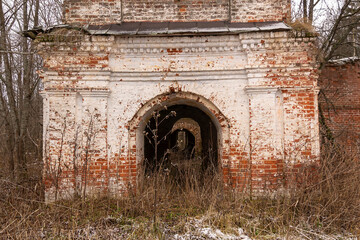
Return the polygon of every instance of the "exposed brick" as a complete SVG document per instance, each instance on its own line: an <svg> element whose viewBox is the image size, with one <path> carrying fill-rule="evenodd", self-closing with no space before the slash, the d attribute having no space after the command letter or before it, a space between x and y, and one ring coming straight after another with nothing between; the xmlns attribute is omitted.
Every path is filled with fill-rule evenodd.
<svg viewBox="0 0 360 240"><path fill-rule="evenodd" d="M290 0L267 0L263 1L243 0L231 0L229 5L229 0L209 0L205 1L183 0L160 0L156 1L152 0L125 0L121 1L105 0L64 0L66 23L90 24L96 25L101 24L118 23L122 21L128 22L155 21L219 21L230 20L234 22L257 22L280 21L287 21L290 17Z"/></svg>
<svg viewBox="0 0 360 240"><path fill-rule="evenodd" d="M320 103L327 125L333 131L333 136L337 142L345 146L350 151L358 152L360 144L360 64L360 60L351 61L337 61L337 63L330 63L322 70L319 81L319 84L323 92L322 98L320 98Z"/></svg>
<svg viewBox="0 0 360 240"><path fill-rule="evenodd" d="M241 191L250 189L258 191L278 189L298 183L297 176L309 162L317 161L319 157L318 113L317 100L317 73L315 61L313 38L293 38L289 31L271 32L253 32L230 35L184 36L161 37L157 36L92 36L79 32L77 36L82 41L66 42L41 42L39 49L44 59L44 71L42 76L44 87L44 116L45 172L44 181L48 200L53 200L57 188L59 197L69 197L86 186L89 194L101 193L124 194L138 184L144 166L142 157L144 123L150 116L153 110L161 105L187 104L200 109L210 116L218 131L218 156L219 170L224 176L224 183ZM229 19L228 1L222 0L200 1L123 1L123 17L119 8L120 1L95 0L91 1L65 1L67 23L92 23L99 24L126 21L212 21ZM232 21L279 21L289 16L289 0L263 2L232 0Z"/></svg>

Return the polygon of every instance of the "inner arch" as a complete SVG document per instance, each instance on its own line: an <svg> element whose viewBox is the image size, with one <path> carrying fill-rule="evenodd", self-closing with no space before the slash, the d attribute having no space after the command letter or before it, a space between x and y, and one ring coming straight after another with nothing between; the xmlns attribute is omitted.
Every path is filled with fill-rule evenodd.
<svg viewBox="0 0 360 240"><path fill-rule="evenodd" d="M217 169L218 165L218 132L215 124L209 116L203 111L197 107L184 104L178 104L160 108L158 111L158 116L157 122L154 115L146 122L144 133L144 162L145 172L151 172L162 166L174 165L175 158L173 156L183 156L183 161L191 161L196 162L199 167L200 173L210 169ZM180 137L186 139L186 146L181 151L177 148L175 139ZM155 128L157 133L157 138L158 144L155 146L154 133ZM202 144L195 149L200 151L194 154L196 142ZM155 157L155 148L157 146L157 157ZM200 133L195 133L197 128ZM181 164L182 159L176 164ZM156 121L159 127L156 128ZM200 137L202 139L195 139ZM179 161L178 157L176 161Z"/></svg>
<svg viewBox="0 0 360 240"><path fill-rule="evenodd" d="M201 155L202 151L202 143L201 130L200 125L196 121L191 118L181 118L174 124L171 130L171 135L174 136L174 132L178 131L182 131L186 130L190 132L194 138L194 152L197 156Z"/></svg>

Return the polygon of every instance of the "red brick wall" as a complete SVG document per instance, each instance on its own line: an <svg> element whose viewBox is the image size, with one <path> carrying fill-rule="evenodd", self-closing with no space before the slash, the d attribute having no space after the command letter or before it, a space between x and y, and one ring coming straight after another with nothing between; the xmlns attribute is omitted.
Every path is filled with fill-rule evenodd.
<svg viewBox="0 0 360 240"><path fill-rule="evenodd" d="M186 0L159 0L155 1L151 0L116 0L64 0L65 18L65 22L71 24L75 23L82 24L92 24L97 25L114 23L118 23L122 21L135 21L139 22L144 21L225 21L230 20L236 22L256 22L279 21L287 20L290 16L290 0L265 0L261 1L243 0L208 0L204 1Z"/></svg>
<svg viewBox="0 0 360 240"><path fill-rule="evenodd" d="M321 95L320 102L326 120L326 124L329 126L333 133L333 137L339 142L347 145L348 149L357 150L360 142L360 60L352 61L335 64L330 64L323 69L319 82L319 84L324 94Z"/></svg>

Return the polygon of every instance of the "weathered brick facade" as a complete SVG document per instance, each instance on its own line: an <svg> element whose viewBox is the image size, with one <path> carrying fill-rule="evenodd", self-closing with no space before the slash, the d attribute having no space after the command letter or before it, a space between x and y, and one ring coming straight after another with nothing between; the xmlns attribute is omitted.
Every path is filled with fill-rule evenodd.
<svg viewBox="0 0 360 240"><path fill-rule="evenodd" d="M75 192L120 194L137 185L143 171L146 152L146 139L144 135L146 124L152 117L153 112L164 108L177 109L178 118L190 118L198 122L202 132L202 144L207 144L205 136L216 138L215 145L211 145L216 156L218 171L224 175L224 183L239 190L255 189L259 191L287 187L305 163L319 159L319 149L316 64L313 54L313 39L305 37L295 38L291 30L276 27L256 28L248 26L245 30L223 34L214 29L202 34L178 34L146 35L108 34L77 30L70 27L53 29L38 35L39 48L44 59L44 70L42 74L44 86L44 108L45 180L47 199L72 196ZM66 7L66 20L67 24L84 23L105 24L123 21L205 21L228 20L229 12L233 21L281 21L287 18L290 11L289 1L269 0L260 2L235 0L231 1L144 1L75 1L69 0L64 2ZM208 118L212 127L201 122ZM215 136L208 135L212 130Z"/></svg>
<svg viewBox="0 0 360 240"><path fill-rule="evenodd" d="M332 132L332 136L337 142L346 146L348 150L355 152L359 152L360 142L360 63L360 59L350 59L337 60L329 64L323 69L319 80L319 84L321 87L324 94L322 95L320 103L325 118L325 122Z"/></svg>
<svg viewBox="0 0 360 240"><path fill-rule="evenodd" d="M160 0L156 1L150 0L116 0L65 0L65 22L71 24L77 23L98 25L105 24L118 23L121 21L133 21L137 22L148 21L218 21L249 22L289 21L291 15L290 8L291 0L265 0L261 1L249 0L208 0L204 1L192 0Z"/></svg>

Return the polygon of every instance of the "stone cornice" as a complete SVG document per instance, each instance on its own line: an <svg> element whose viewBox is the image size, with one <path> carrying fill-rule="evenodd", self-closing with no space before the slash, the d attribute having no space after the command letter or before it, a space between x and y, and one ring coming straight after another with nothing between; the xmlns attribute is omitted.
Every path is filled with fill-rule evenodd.
<svg viewBox="0 0 360 240"><path fill-rule="evenodd" d="M175 56L179 55L208 53L217 54L221 54L243 52L254 50L285 50L290 48L295 49L300 49L307 45L313 46L314 41L313 38L294 38L289 36L287 31L281 32L269 32L241 33L237 35L226 36L206 36L184 37L120 37L90 36L80 43L52 43L46 44L42 43L40 50L44 56L48 53L41 48L51 47L51 53L73 52L76 47L76 55L92 53L90 54L112 54L140 56L146 55L161 54L168 56Z"/></svg>
<svg viewBox="0 0 360 240"><path fill-rule="evenodd" d="M110 90L87 90L89 91L82 90L77 91L82 95L80 96L87 97L94 97L105 98L109 96L111 92Z"/></svg>
<svg viewBox="0 0 360 240"><path fill-rule="evenodd" d="M81 81L102 82L131 81L190 81L202 80L206 81L219 80L230 80L253 79L269 77L268 74L272 74L279 78L284 78L296 76L295 72L299 75L304 72L304 66L300 67L273 66L269 67L270 66L258 66L255 68L252 66L246 66L242 69L205 71L159 71L155 72L145 71L133 71L129 72L111 71L106 70L106 71L91 70L87 71L78 71L74 72L70 75L60 75L55 71L46 71L41 75L46 76L46 80L43 82L65 81L69 81L73 80L78 82ZM275 70L286 69L286 71L271 71L275 69ZM309 66L307 72L311 71L311 66Z"/></svg>
<svg viewBox="0 0 360 240"><path fill-rule="evenodd" d="M200 81L198 80L205 81L211 81L238 80L242 80L246 81L247 79L245 70L223 70L219 71L187 71L181 72L177 71L171 72L114 72L111 77L111 81L133 81L137 82L148 81Z"/></svg>
<svg viewBox="0 0 360 240"><path fill-rule="evenodd" d="M58 89L60 90L52 89L46 89L40 94L44 97L45 96L61 97L70 96L74 96L78 93L82 95L80 96L87 97L107 97L109 96L111 92L109 89L105 89L101 88L102 89L94 88L90 89L72 88L65 88L63 89Z"/></svg>
<svg viewBox="0 0 360 240"><path fill-rule="evenodd" d="M140 55L147 54L165 54L168 56L174 56L187 54L192 53L219 53L234 52L243 51L242 47L238 45L238 46L233 45L235 46L198 46L186 47L188 46L173 48L166 48L154 46L153 47L149 47L129 48L130 47L124 48L114 49L113 53L128 54L135 54L133 55L140 54Z"/></svg>
<svg viewBox="0 0 360 240"><path fill-rule="evenodd" d="M55 97L62 97L75 96L76 94L76 92L63 90L46 90L46 89L44 90L40 93L43 98L50 97L48 96Z"/></svg>
<svg viewBox="0 0 360 240"><path fill-rule="evenodd" d="M276 86L272 87L268 86L261 86L249 85L244 88L244 90L248 95L253 94L274 94L279 93L283 91L287 91L291 92L298 91L315 91L316 94L318 94L320 88L311 86L299 87L282 87Z"/></svg>
<svg viewBox="0 0 360 240"><path fill-rule="evenodd" d="M280 91L280 87L276 87L262 86L246 86L245 89L244 89L247 94L275 94Z"/></svg>
<svg viewBox="0 0 360 240"><path fill-rule="evenodd" d="M47 77L50 78L44 82L51 81L62 81L67 80L65 81L73 80L80 81L78 80L87 81L109 81L109 79L112 74L112 72L107 70L102 70L82 71L78 69L72 71L69 70L65 72L69 74L64 74L64 72L62 72L62 74L58 74L60 73L56 71L45 71L42 73L42 77ZM81 79L77 78L81 75Z"/></svg>

